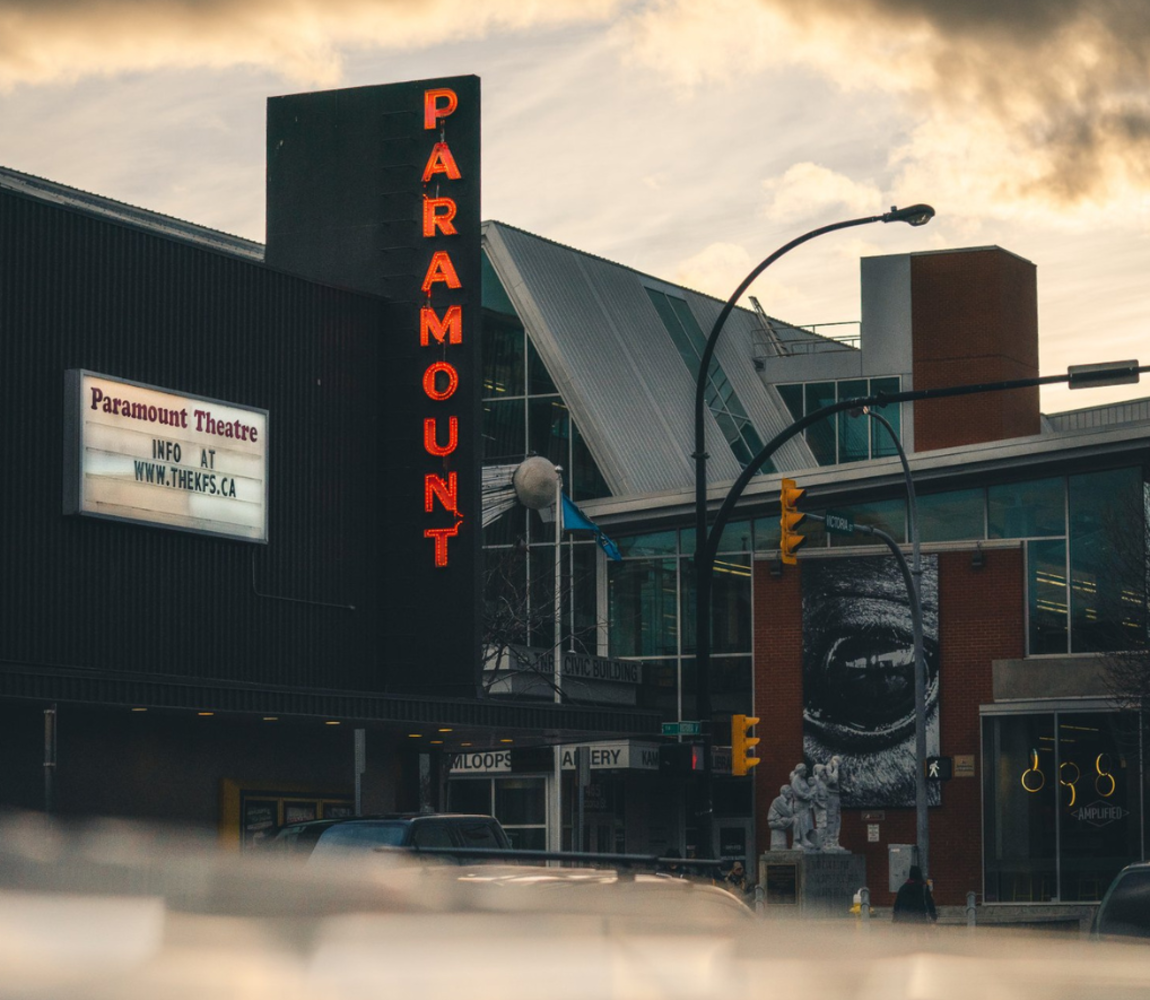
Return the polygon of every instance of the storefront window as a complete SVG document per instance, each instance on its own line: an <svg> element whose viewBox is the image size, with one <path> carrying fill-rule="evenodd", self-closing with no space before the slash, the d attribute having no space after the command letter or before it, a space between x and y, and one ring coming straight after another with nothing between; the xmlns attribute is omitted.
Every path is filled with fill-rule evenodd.
<svg viewBox="0 0 1150 1000"><path fill-rule="evenodd" d="M1137 732L1129 717L1116 713L1058 713L983 717L985 898L987 902L1098 901L1118 869L1140 857L1142 799L1139 779Z"/></svg>
<svg viewBox="0 0 1150 1000"><path fill-rule="evenodd" d="M1065 901L1098 901L1120 868L1139 857L1139 804L1137 744L1125 738L1122 728L1123 717L1113 714L1059 714L1058 718L1059 758L1059 806L1061 877L1060 898Z"/></svg>
<svg viewBox="0 0 1150 1000"><path fill-rule="evenodd" d="M542 778L501 777L492 778L453 778L448 784L448 809L453 812L494 815L506 832L513 848L525 850L546 850L546 780Z"/></svg>
<svg viewBox="0 0 1150 1000"><path fill-rule="evenodd" d="M1044 902L1056 898L1056 757L1053 714L984 719L984 759L985 807L984 814L985 894L986 902Z"/></svg>

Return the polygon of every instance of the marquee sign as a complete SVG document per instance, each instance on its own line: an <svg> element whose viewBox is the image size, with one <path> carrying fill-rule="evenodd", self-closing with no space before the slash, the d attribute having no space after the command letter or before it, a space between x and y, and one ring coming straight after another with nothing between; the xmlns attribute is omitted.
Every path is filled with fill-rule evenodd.
<svg viewBox="0 0 1150 1000"><path fill-rule="evenodd" d="M268 411L165 390L78 369L67 371L65 387L64 513L92 515L266 543Z"/></svg>

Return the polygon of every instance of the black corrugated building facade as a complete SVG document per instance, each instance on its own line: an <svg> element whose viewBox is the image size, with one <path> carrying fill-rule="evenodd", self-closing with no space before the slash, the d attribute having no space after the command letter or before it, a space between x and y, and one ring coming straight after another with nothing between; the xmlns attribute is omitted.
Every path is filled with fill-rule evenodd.
<svg viewBox="0 0 1150 1000"><path fill-rule="evenodd" d="M391 306L385 299L295 277L219 242L133 221L129 210L117 218L28 186L0 184L0 345L5 385L0 410L9 486L5 492L0 681L0 805L79 814L121 815L218 826L230 841L292 818L350 810L353 796L353 731L367 729L364 810L417 807L421 774L435 773L435 752L409 734L434 735L435 727L473 730L476 747L508 737L650 731L655 719L637 711L483 701L472 682L480 663L418 664L416 643L395 645L387 624L404 589L404 568L394 564L386 520L393 433L380 402L391 363L380 334ZM80 369L166 391L267 410L267 544L64 513L65 372Z"/></svg>

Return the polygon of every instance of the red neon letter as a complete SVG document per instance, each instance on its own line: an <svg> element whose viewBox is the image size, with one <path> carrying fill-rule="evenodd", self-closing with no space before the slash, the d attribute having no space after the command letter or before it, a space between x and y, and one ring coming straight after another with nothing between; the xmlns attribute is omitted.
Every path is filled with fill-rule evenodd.
<svg viewBox="0 0 1150 1000"><path fill-rule="evenodd" d="M422 229L424 237L433 237L437 228L445 235L454 235L458 232L452 222L456 214L457 208L454 199L448 198L429 198L425 196L423 200L423 218Z"/></svg>
<svg viewBox="0 0 1150 1000"><path fill-rule="evenodd" d="M420 320L420 340L421 346L429 346L429 337L433 337L441 344L445 344L445 336L449 344L460 344L462 340L462 309L460 305L454 305L449 308L441 321L437 315L431 307L421 307Z"/></svg>
<svg viewBox="0 0 1150 1000"><path fill-rule="evenodd" d="M458 374L455 368L447 362L439 361L429 366L423 376L423 389L428 397L436 401L444 401L451 397L457 389L459 382ZM447 375L448 383L445 389L441 391L436 388L435 377L440 371Z"/></svg>
<svg viewBox="0 0 1150 1000"><path fill-rule="evenodd" d="M452 154L446 142L438 142L434 145L422 177L423 183L427 184L435 173L444 173L449 179L456 180L461 179L461 174Z"/></svg>
<svg viewBox="0 0 1150 1000"><path fill-rule="evenodd" d="M459 521L452 528L425 529L424 538L433 538L435 542L435 566L440 568L448 566L448 538L458 536Z"/></svg>
<svg viewBox="0 0 1150 1000"><path fill-rule="evenodd" d="M436 456L445 456L451 453L457 448L458 440L458 422L456 416L450 416L448 422L449 426L448 443L444 446L440 446L437 441L437 420L433 418L426 418L424 422L424 448L430 454Z"/></svg>
<svg viewBox="0 0 1150 1000"><path fill-rule="evenodd" d="M458 98L454 91L444 88L427 90L424 96L424 106L425 130L430 130L436 128L438 119L447 117L458 108ZM446 103L441 106L439 102L442 98Z"/></svg>
<svg viewBox="0 0 1150 1000"><path fill-rule="evenodd" d="M430 293L433 284L437 282L445 282L450 289L458 289L462 287L448 253L444 251L437 251L433 255L421 287L425 293Z"/></svg>
<svg viewBox="0 0 1150 1000"><path fill-rule="evenodd" d="M436 474L425 474L425 512L432 513L434 500L438 499L446 510L458 514L457 505L457 473L449 472L446 481Z"/></svg>

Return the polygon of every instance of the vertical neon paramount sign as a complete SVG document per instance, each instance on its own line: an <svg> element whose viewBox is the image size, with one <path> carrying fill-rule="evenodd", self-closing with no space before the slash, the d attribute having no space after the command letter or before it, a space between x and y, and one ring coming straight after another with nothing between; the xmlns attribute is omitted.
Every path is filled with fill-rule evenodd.
<svg viewBox="0 0 1150 1000"><path fill-rule="evenodd" d="M374 533L360 540L378 566L371 601L387 683L394 688L470 697L480 673L481 552L480 547L481 383L480 80L466 75L270 98L268 104L268 227L265 261L269 266L371 297L356 304L366 318L363 340L348 340L346 346L360 351L351 383L362 386L363 415L377 427L372 456L358 471L360 496L372 508Z"/></svg>
<svg viewBox="0 0 1150 1000"><path fill-rule="evenodd" d="M423 449L429 457L439 460L437 471L426 471L423 478L424 514L437 521L449 514L451 523L424 527L424 537L434 542L432 557L437 568L447 568L450 560L450 540L457 537L464 518L459 508L459 478L449 459L459 445L459 417L438 413L436 404L447 402L460 388L460 373L452 361L454 348L463 345L463 303L454 300L463 287L451 257L451 240L459 234L454 222L458 209L451 184L464 178L447 140L446 120L460 108L458 94L450 88L428 88L423 93L423 129L435 136L422 175L421 236L432 251L420 289L424 296L419 315L419 342L430 358L422 377L422 390L429 403L429 414L423 421Z"/></svg>

